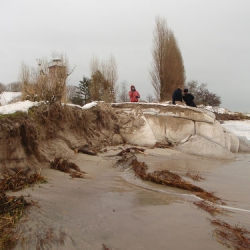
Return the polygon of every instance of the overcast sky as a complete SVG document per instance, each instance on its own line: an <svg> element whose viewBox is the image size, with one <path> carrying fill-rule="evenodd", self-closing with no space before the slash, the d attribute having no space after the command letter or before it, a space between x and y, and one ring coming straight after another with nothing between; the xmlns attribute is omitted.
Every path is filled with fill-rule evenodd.
<svg viewBox="0 0 250 250"><path fill-rule="evenodd" d="M234 111L250 111L250 17L250 0L244 0L92 0L0 0L0 82L7 84L18 80L21 63L25 63L32 67L37 67L36 59L40 58L50 60L53 52L66 54L71 68L76 67L69 80L69 84L78 85L83 76L91 77L89 64L94 55L101 61L107 61L112 53L117 63L118 73L118 84L126 80L129 86L134 84L144 100L148 94L154 94L149 75L149 71L152 58L151 52L156 15L166 19L168 26L174 33L181 51L185 68L187 81L196 80L200 83L207 83L208 90L221 96L222 103L221 107Z"/></svg>

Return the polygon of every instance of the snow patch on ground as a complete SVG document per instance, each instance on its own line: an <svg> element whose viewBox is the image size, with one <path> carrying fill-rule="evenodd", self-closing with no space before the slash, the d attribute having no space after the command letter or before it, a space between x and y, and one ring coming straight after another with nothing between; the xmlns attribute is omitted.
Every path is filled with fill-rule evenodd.
<svg viewBox="0 0 250 250"><path fill-rule="evenodd" d="M2 106L0 106L0 114L12 114L18 111L24 112L27 113L29 109L33 107L34 106L39 106L39 105L44 102L32 102L28 100L20 102L18 102Z"/></svg>
<svg viewBox="0 0 250 250"><path fill-rule="evenodd" d="M241 120L239 121L224 121L221 125L227 129L228 131L233 132L236 136L240 137L244 137L248 139L246 140L250 140L250 120Z"/></svg>
<svg viewBox="0 0 250 250"><path fill-rule="evenodd" d="M2 92L0 95L0 105L6 105L16 100L16 101L20 101L21 97L22 92L21 94L21 92Z"/></svg>

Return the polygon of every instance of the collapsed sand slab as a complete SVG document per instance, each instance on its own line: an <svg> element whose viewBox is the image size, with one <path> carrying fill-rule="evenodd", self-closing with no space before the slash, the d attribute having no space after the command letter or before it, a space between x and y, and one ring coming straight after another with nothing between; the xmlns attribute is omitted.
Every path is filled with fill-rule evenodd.
<svg viewBox="0 0 250 250"><path fill-rule="evenodd" d="M196 108L190 108L186 106L154 104L142 104L125 103L121 104L111 104L117 111L119 123L120 133L124 140L130 144L142 146L152 146L158 143L164 143L169 145L176 146L176 149L184 152L203 157L221 159L231 159L234 157L233 153L237 153L239 148L239 141L236 135L225 130L211 112Z"/></svg>

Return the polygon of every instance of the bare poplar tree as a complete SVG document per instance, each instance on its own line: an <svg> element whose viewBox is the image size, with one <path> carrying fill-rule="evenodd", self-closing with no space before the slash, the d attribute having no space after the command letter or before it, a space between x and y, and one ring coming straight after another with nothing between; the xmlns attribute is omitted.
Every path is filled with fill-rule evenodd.
<svg viewBox="0 0 250 250"><path fill-rule="evenodd" d="M76 95L77 90L77 86L71 85L67 85L66 88L66 100L67 102L71 102L72 98Z"/></svg>
<svg viewBox="0 0 250 250"><path fill-rule="evenodd" d="M119 87L118 94L118 101L121 102L128 102L130 101L128 93L129 91L128 87L128 83L125 81L121 82L121 83Z"/></svg>
<svg viewBox="0 0 250 250"><path fill-rule="evenodd" d="M152 55L153 57L152 68L150 72L152 86L154 87L155 93L156 98L160 101L165 101L172 96L172 91L180 85L184 85L185 79L185 71L181 53L176 40L173 33L167 26L166 20L164 18L156 17L156 22L155 29L153 35L153 42Z"/></svg>

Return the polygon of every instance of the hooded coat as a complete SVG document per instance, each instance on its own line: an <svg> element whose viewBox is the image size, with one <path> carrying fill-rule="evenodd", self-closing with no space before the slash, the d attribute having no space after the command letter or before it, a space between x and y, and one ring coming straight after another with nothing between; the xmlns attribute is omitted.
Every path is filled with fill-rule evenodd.
<svg viewBox="0 0 250 250"><path fill-rule="evenodd" d="M134 86L135 85L131 85L131 90L129 91L130 101L131 102L138 102L138 100L140 97L140 95L138 91L137 92Z"/></svg>

